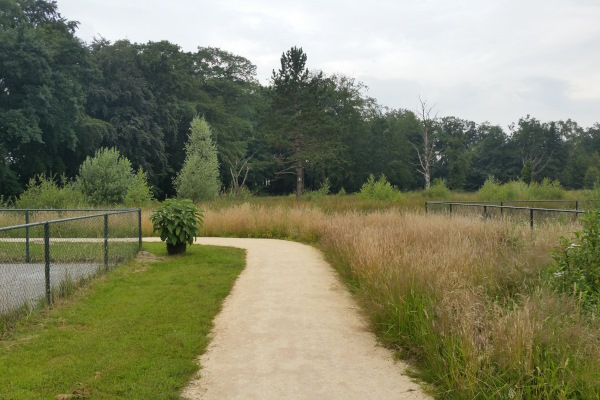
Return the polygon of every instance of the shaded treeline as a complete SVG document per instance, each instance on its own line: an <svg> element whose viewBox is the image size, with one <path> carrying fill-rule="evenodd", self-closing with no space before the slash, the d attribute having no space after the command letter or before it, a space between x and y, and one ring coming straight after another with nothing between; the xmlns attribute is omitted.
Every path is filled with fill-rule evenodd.
<svg viewBox="0 0 600 400"><path fill-rule="evenodd" d="M293 193L300 176L304 188L317 189L327 177L333 190L357 191L370 175L384 174L392 184L406 190L422 188L425 182L419 171L418 151L423 145L423 119L410 109L388 110L366 95L366 88L354 79L307 69L307 58L302 49L294 48L282 55L281 66L274 66L272 81L265 87L256 80L256 68L250 60L217 48L200 47L194 52L185 52L177 45L165 41L140 44L122 40L113 43L101 38L88 45L75 36L77 24L60 16L56 3L43 0L5 0L0 3L0 195L17 196L35 174L75 176L81 163L99 147L116 147L136 168L143 167L158 198L174 196L173 177L181 168L191 120L196 115L203 116L211 126L218 149L221 180L226 190L242 180L253 191L272 194ZM520 178L533 181L547 177L560 180L564 187L577 189L594 183L600 176L600 123L585 129L573 121L542 122L528 115L506 130L488 123L480 124L455 117L433 118L428 138L434 149L431 178L444 178L451 189L476 190L491 175L502 181Z"/></svg>

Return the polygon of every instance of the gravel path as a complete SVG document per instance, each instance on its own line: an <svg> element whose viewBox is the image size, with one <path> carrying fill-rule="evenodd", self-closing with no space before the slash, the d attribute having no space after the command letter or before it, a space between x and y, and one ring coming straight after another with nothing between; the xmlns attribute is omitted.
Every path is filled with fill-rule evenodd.
<svg viewBox="0 0 600 400"><path fill-rule="evenodd" d="M404 374L405 365L394 361L389 351L377 345L375 338L350 295L333 270L317 250L309 246L287 241L263 239L199 238L198 243L247 249L247 266L240 275L215 322L211 342L207 351L200 359L201 369L198 376L183 392L184 397L190 399L428 399L419 386Z"/></svg>

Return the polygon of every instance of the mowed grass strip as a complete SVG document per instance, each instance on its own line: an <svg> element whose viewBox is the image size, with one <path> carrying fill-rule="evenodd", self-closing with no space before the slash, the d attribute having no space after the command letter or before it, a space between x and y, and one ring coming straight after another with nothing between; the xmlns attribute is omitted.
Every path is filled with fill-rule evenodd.
<svg viewBox="0 0 600 400"><path fill-rule="evenodd" d="M0 340L0 399L55 399L57 395L76 395L72 398L101 399L175 399L197 369L196 357L205 351L213 320L245 263L244 251L239 249L193 245L184 256L167 257L164 243L144 243L144 249L160 256L165 256L165 261L151 263L134 261L97 280L70 299L26 320L7 338Z"/></svg>

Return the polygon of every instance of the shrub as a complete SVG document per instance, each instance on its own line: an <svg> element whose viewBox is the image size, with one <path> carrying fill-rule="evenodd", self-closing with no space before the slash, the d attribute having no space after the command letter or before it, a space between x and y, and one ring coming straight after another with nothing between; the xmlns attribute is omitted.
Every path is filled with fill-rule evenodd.
<svg viewBox="0 0 600 400"><path fill-rule="evenodd" d="M480 200L532 200L555 199L561 199L565 197L565 192L559 181L550 181L547 177L540 183L535 182L529 185L521 181L510 181L504 184L500 184L494 177L489 177L477 193Z"/></svg>
<svg viewBox="0 0 600 400"><path fill-rule="evenodd" d="M124 200L124 204L129 207L141 207L149 204L154 200L151 191L152 187L148 186L146 173L140 168L137 173L131 176L130 182Z"/></svg>
<svg viewBox="0 0 600 400"><path fill-rule="evenodd" d="M437 178L430 187L423 192L424 196L428 198L446 198L450 197L451 193L450 189L446 185L446 180L444 179Z"/></svg>
<svg viewBox="0 0 600 400"><path fill-rule="evenodd" d="M559 181L555 180L551 182L549 178L544 178L540 184L535 182L530 185L527 190L529 200L538 200L547 199L554 200L563 199L565 195L565 192L561 185Z"/></svg>
<svg viewBox="0 0 600 400"><path fill-rule="evenodd" d="M387 180L383 173L376 182L373 174L371 174L366 182L362 186L360 192L360 197L364 199L379 200L395 200L399 201L402 200L402 195L398 188L392 185Z"/></svg>
<svg viewBox="0 0 600 400"><path fill-rule="evenodd" d="M502 195L501 200L516 200L518 199L523 200L528 198L528 184L522 181L510 181L502 185Z"/></svg>
<svg viewBox="0 0 600 400"><path fill-rule="evenodd" d="M600 311L600 261L600 215L600 211L596 209L588 212L581 219L583 226L581 230L574 233L574 240L570 240L564 237L559 238L559 245L553 249L553 257L556 263L550 269L552 285L559 291L575 296L583 306L596 312Z"/></svg>
<svg viewBox="0 0 600 400"><path fill-rule="evenodd" d="M16 202L17 208L52 208L56 209L77 207L85 204L85 200L83 195L75 183L62 176L60 184L55 181L54 177L41 174L35 177L30 179L26 190L21 194Z"/></svg>
<svg viewBox="0 0 600 400"><path fill-rule="evenodd" d="M600 171L597 167L592 165L587 168L584 178L584 187L587 189L593 189L595 183L599 182L600 180Z"/></svg>
<svg viewBox="0 0 600 400"><path fill-rule="evenodd" d="M478 190L477 195L480 200L499 200L503 199L503 193L502 186L493 176L489 176L484 183L484 185Z"/></svg>
<svg viewBox="0 0 600 400"><path fill-rule="evenodd" d="M322 183L319 189L315 191L308 191L304 193L303 192L302 198L308 200L313 200L325 197L326 196L330 193L330 183L329 178L326 178Z"/></svg>
<svg viewBox="0 0 600 400"><path fill-rule="evenodd" d="M127 193L132 175L132 169L130 161L126 158L121 156L118 150L102 148L95 153L94 157L87 157L80 167L79 174L77 182L82 192L88 199L90 203L94 205L117 204L123 203Z"/></svg>

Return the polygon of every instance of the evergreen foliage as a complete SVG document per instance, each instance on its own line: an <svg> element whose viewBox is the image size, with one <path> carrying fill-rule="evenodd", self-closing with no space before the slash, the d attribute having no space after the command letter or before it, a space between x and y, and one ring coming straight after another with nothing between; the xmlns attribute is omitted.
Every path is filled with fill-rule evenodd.
<svg viewBox="0 0 600 400"><path fill-rule="evenodd" d="M185 146L186 154L186 158L182 168L175 179L174 183L178 197L197 201L214 199L218 194L221 184L219 180L219 165L217 157L217 150L212 140L212 133L211 128L204 118L200 118L195 116L190 125L190 129L189 140Z"/></svg>

